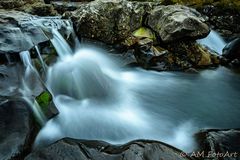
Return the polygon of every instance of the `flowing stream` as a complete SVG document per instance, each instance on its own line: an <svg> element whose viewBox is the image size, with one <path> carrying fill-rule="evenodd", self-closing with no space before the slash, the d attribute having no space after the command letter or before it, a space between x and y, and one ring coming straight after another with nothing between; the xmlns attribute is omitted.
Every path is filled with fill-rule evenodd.
<svg viewBox="0 0 240 160"><path fill-rule="evenodd" d="M215 70L206 70L199 73L201 74L191 74L175 72L159 72L147 71L137 68L120 68L117 63L102 50L92 47L91 48L83 46L72 49L55 29L52 41L60 57L59 61L52 66L48 67L46 84L51 93L54 95L54 101L60 113L55 117L47 122L41 130L36 139L35 144L37 146L45 145L64 137L69 137L83 139L88 139L103 140L116 144L125 143L131 140L138 139L154 139L166 142L185 151L189 152L193 150L195 146L193 135L202 128L240 128L240 122L239 116L240 112L239 106L240 102L240 80L239 75L221 67ZM210 34L210 39L218 40Z"/></svg>

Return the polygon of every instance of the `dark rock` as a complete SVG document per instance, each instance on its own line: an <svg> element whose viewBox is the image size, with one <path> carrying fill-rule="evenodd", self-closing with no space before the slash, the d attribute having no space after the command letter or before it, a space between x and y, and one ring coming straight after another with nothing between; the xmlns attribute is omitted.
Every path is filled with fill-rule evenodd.
<svg viewBox="0 0 240 160"><path fill-rule="evenodd" d="M0 9L5 9L22 11L28 13L35 15L44 16L50 16L57 15L57 12L56 12L51 4L48 4L44 3L44 0L23 0L19 1L11 0L1 0L0 5Z"/></svg>
<svg viewBox="0 0 240 160"><path fill-rule="evenodd" d="M22 159L30 152L31 148L34 138L34 132L32 115L27 106L25 102L19 101L9 101L2 104L0 104L0 134L0 160L11 160Z"/></svg>
<svg viewBox="0 0 240 160"><path fill-rule="evenodd" d="M209 34L210 30L207 24L204 23L205 21L201 14L194 9L179 5L171 5L167 6L158 6L153 9L147 17L147 23L146 25L152 28L155 32L159 34L160 37L163 42L169 42L176 41L176 40L189 38L194 39L204 38L205 37Z"/></svg>
<svg viewBox="0 0 240 160"><path fill-rule="evenodd" d="M234 39L235 38L240 36L240 24L239 20L240 16L240 10L235 8L234 8L233 1L229 1L224 4L226 5L217 5L218 3L213 4L215 5L206 5L198 7L197 8L198 11L204 15L208 17L207 22L208 24L212 26L211 28L217 31L228 41L230 41ZM240 2L236 2L234 3L238 3Z"/></svg>
<svg viewBox="0 0 240 160"><path fill-rule="evenodd" d="M27 4L18 9L19 10L33 15L44 16L54 16L58 15L57 11L55 10L54 9L53 5L49 4L45 4L45 3L38 2L38 3L31 4Z"/></svg>
<svg viewBox="0 0 240 160"><path fill-rule="evenodd" d="M203 68L211 66L216 66L220 64L219 56L215 54L210 52L210 51L199 44L195 42L187 41L183 42L172 43L166 46L167 49L173 53L175 53L175 57L179 58L182 62L183 61L190 63L194 68Z"/></svg>
<svg viewBox="0 0 240 160"><path fill-rule="evenodd" d="M113 1L109 0L98 0L80 5L79 9L74 12L70 16L76 27L76 31L78 35L86 38L90 38L102 41L109 44L112 44L120 42L131 36L132 32L142 26L143 20L143 16L157 3L145 2L131 2L124 0L117 0Z"/></svg>
<svg viewBox="0 0 240 160"><path fill-rule="evenodd" d="M222 56L224 57L230 61L234 60L235 59L239 59L240 61L240 38L238 38L234 40L229 43L224 47Z"/></svg>
<svg viewBox="0 0 240 160"><path fill-rule="evenodd" d="M127 160L161 160L159 159L168 160L190 160L191 158L187 156L183 157L180 155L181 151L175 148L161 142L144 140L133 141L123 145L119 146L112 145L108 143L100 141L74 140L76 139L65 138L51 145L41 149L37 150L26 157L25 160L48 160L55 159L78 160L89 160L87 159L96 160L118 160L122 159Z"/></svg>
<svg viewBox="0 0 240 160"><path fill-rule="evenodd" d="M218 160L240 160L240 154L239 156L240 150L240 130L238 129L219 130L215 129L211 129L209 130L204 130L200 132L196 135L199 145L199 151L204 151L205 155L205 160L211 159ZM225 157L221 156L213 155L214 153L226 154L228 153L233 155L228 156L227 154ZM213 153L212 156L214 157L207 157L208 155L208 153ZM238 154L233 154L236 153Z"/></svg>
<svg viewBox="0 0 240 160"><path fill-rule="evenodd" d="M53 2L51 3L56 11L61 14L62 14L67 11L74 11L83 3L76 2L68 3L62 2L56 1L58 2Z"/></svg>

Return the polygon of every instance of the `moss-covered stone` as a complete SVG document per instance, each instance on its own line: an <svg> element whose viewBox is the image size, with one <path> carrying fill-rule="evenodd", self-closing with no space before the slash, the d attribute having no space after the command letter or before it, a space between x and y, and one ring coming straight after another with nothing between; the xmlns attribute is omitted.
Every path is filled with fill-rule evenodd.
<svg viewBox="0 0 240 160"><path fill-rule="evenodd" d="M46 114L48 112L50 104L52 101L52 97L51 93L47 92L49 91L45 91L43 92L38 96L36 98L37 103L38 103L41 108L43 113Z"/></svg>

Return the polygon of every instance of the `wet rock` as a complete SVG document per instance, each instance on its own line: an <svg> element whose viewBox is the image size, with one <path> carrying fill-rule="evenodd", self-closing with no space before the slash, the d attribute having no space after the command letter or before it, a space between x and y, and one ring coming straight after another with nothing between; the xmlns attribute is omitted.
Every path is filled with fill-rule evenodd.
<svg viewBox="0 0 240 160"><path fill-rule="evenodd" d="M239 160L240 158L240 154L239 156L240 150L240 130L236 129L220 130L215 129L211 129L209 130L204 130L198 133L196 136L198 140L199 146L199 151L204 151L205 155L205 158L201 157L205 160L213 159L214 160ZM227 154L225 155L227 156L222 156L219 154ZM214 155L214 153L220 153L218 154L220 155ZM212 154L208 157L208 153ZM238 154L233 154L236 153Z"/></svg>
<svg viewBox="0 0 240 160"><path fill-rule="evenodd" d="M159 34L160 37L163 42L170 42L175 41L180 39L184 39L188 38L193 39L197 39L206 37L209 34L210 30L207 24L204 23L205 21L201 14L194 9L179 5L171 5L167 6L158 6L153 9L147 17L147 26L151 27L155 32Z"/></svg>
<svg viewBox="0 0 240 160"><path fill-rule="evenodd" d="M34 138L34 132L32 115L27 106L23 101L7 101L7 102L0 104L0 156L0 160L7 160L22 159L30 152L31 148Z"/></svg>
<svg viewBox="0 0 240 160"><path fill-rule="evenodd" d="M235 59L239 59L240 61L240 38L237 38L235 39L229 43L224 47L222 56L229 60L230 61L231 61Z"/></svg>
<svg viewBox="0 0 240 160"><path fill-rule="evenodd" d="M141 27L143 22L143 17L147 11L151 9L154 3L148 2L131 2L124 0L117 0L113 1L109 0L97 0L92 2L80 5L79 9L71 14L71 20L75 23L76 29L78 35L86 38L90 38L102 41L109 44L112 44L120 42L131 36L133 31Z"/></svg>
<svg viewBox="0 0 240 160"><path fill-rule="evenodd" d="M87 160L89 159L94 160L115 160L119 159L130 160L158 160L162 159L167 160L174 160L172 159L181 160L190 160L191 158L187 156L182 158L180 155L181 151L175 148L163 143L155 141L142 140L134 141L128 143L120 146L115 146L105 142L99 141L76 140L76 139L65 138L45 148L37 150L26 157L25 160L31 160L35 159L42 160L59 159L78 160L76 159Z"/></svg>
<svg viewBox="0 0 240 160"><path fill-rule="evenodd" d="M0 54L7 54L11 55L14 53L19 53L19 52L28 50L32 48L36 45L43 42L49 41L52 36L52 28L57 28L62 32L67 35L71 34L69 28L70 26L71 28L71 23L67 20L61 20L59 17L47 18L35 16L25 13L17 11L12 11L0 10Z"/></svg>
<svg viewBox="0 0 240 160"><path fill-rule="evenodd" d="M203 68L212 66L216 66L220 64L220 57L214 53L212 53L206 48L195 42L186 41L184 42L172 43L165 47L170 51L176 54L174 55L181 60L189 63L195 68Z"/></svg>

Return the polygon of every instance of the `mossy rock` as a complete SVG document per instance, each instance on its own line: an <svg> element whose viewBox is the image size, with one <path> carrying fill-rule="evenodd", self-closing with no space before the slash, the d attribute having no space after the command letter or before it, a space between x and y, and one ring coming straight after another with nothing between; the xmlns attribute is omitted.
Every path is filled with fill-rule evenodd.
<svg viewBox="0 0 240 160"><path fill-rule="evenodd" d="M47 92L49 91L45 91L43 92L38 96L36 98L37 103L38 103L41 108L42 112L45 114L48 112L50 104L52 101L52 97L51 93Z"/></svg>
<svg viewBox="0 0 240 160"><path fill-rule="evenodd" d="M133 36L137 37L138 38L148 38L154 40L156 39L156 37L152 30L148 28L144 27L140 27L140 28L136 30L133 32Z"/></svg>

